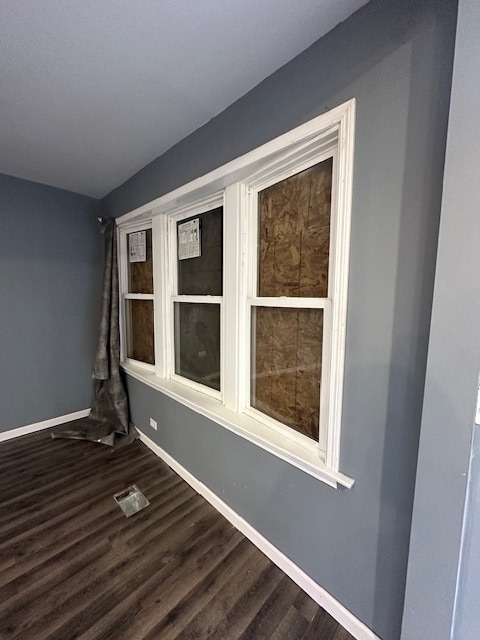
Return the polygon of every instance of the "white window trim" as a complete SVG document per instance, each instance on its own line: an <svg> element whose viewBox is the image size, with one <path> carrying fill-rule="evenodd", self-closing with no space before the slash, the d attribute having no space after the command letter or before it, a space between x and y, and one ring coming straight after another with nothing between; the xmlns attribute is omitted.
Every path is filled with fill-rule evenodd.
<svg viewBox="0 0 480 640"><path fill-rule="evenodd" d="M327 459L327 444L330 431L340 428L341 415L329 411L329 399L331 328L332 295L336 293L336 287L331 284L336 281L332 261L330 259L327 298L281 297L257 297L258 267L257 254L248 257L249 249L258 247L258 196L261 191L306 169L329 158L333 160L330 244L330 256L335 251L337 244L335 221L337 212L333 198L337 187L337 137L326 136L321 146L313 156L310 147L306 156L300 162L296 153L289 162L283 163L280 171L275 167L263 168L248 179L246 204L248 209L246 218L248 226L248 238L245 250L248 262L247 281L246 312L247 323L246 328L246 365L244 370L245 390L244 412L259 420L273 421L277 429L285 429L284 425L270 417L266 418L247 401L250 391L251 351L250 347L253 343L251 333L251 309L255 306L261 306L306 309L324 309L323 323L322 380L321 388L319 437L318 442L313 442L311 438L296 432L292 436L301 444L312 447L325 460L328 467L338 471L338 465ZM341 246L339 252L344 252Z"/></svg>
<svg viewBox="0 0 480 640"><path fill-rule="evenodd" d="M155 317L155 287L153 294L147 294L131 293L128 291L129 287L128 268L129 263L128 258L128 242L127 238L129 234L134 232L152 229L152 252L154 252L153 241L152 220L146 220L141 223L135 223L126 225L120 228L117 241L118 245L119 265L119 282L120 292L119 319L121 340L120 341L120 356L122 364L131 364L135 366L139 365L150 371L155 371L155 365L141 362L127 357L127 342L124 338L127 330L126 311L126 300L149 300L153 301L154 307L154 319Z"/></svg>
<svg viewBox="0 0 480 640"><path fill-rule="evenodd" d="M156 364L153 371L149 365L123 360L124 369L134 377L172 397L232 431L332 486L340 485L350 488L355 481L340 472L340 433L343 389L351 201L353 162L355 101L351 100L249 153L117 219L121 234L153 225L155 261L154 266ZM331 299L331 326L331 352L325 356L331 367L330 385L326 390L328 411L324 454L319 456L319 444L288 428L249 408L249 395L244 383L249 367L249 318L246 313L255 298L247 302L252 273L246 267L249 260L248 247L252 232L248 219L254 196L264 185L278 181L334 155L332 213L332 235L335 239L331 245L329 299L311 299L311 308L325 308ZM224 292L222 308L222 398L206 394L201 384L184 384L168 373L172 371L171 362L166 361L172 347L168 305L172 305L171 278L172 263L167 259L167 236L168 218L189 217L199 211L210 209L209 202L217 203L223 193L224 219ZM264 299L255 301L278 307L282 298ZM289 299L283 306L307 306L303 298L300 304ZM120 265L126 261L120 241ZM234 373L226 376L226 369Z"/></svg>
<svg viewBox="0 0 480 640"><path fill-rule="evenodd" d="M178 252L177 223L183 220L198 216L211 210L224 206L224 200L223 193L216 193L198 200L191 205L177 209L167 215L168 232L164 237L163 250L168 256L168 267L166 287L164 293L166 297L165 304L169 326L169 337L166 352L167 361L166 370L166 377L209 395L220 400L223 398L222 390L218 391L184 377L175 373L175 360L174 309L174 302L191 302L199 304L217 304L220 308L220 363L221 368L220 377L223 381L224 367L224 359L222 355L224 351L224 309L223 296L193 295L178 294L178 267L177 258ZM225 271L225 255L223 261L223 271Z"/></svg>

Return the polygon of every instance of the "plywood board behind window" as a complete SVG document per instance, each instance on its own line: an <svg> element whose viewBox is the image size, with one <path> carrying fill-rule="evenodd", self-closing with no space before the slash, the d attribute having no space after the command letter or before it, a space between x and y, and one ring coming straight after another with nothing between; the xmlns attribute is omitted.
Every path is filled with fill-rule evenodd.
<svg viewBox="0 0 480 640"><path fill-rule="evenodd" d="M142 262L128 262L129 280L129 286L128 293L153 294L153 265L152 242L152 229L146 229L146 260ZM131 234L128 234L128 242L130 237Z"/></svg>
<svg viewBox="0 0 480 640"><path fill-rule="evenodd" d="M323 298L328 297L332 170L332 159L330 158L267 188L258 194L258 297L304 297ZM323 314L322 310L258 307L251 321L254 337L252 359L252 406L309 437L319 439L320 390L323 330Z"/></svg>
<svg viewBox="0 0 480 640"><path fill-rule="evenodd" d="M154 333L154 316L153 301L149 300L127 300L128 345L127 354L128 357L143 362L151 364L155 364Z"/></svg>
<svg viewBox="0 0 480 640"><path fill-rule="evenodd" d="M252 406L275 419L308 436L317 440L319 433L320 386L321 376L323 321L323 309L301 309L258 307L253 310L252 330L255 337L252 356Z"/></svg>
<svg viewBox="0 0 480 640"><path fill-rule="evenodd" d="M332 175L332 159L330 158L321 163L265 189L259 193L259 263L258 296L328 297L328 277Z"/></svg>

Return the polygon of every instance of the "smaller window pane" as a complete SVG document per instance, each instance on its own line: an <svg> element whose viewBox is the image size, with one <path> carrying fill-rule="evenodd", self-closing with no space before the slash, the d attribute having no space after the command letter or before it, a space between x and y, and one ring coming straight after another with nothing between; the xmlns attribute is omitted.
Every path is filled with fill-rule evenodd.
<svg viewBox="0 0 480 640"><path fill-rule="evenodd" d="M127 340L127 357L150 364L155 364L154 345L154 318L153 301L149 300L126 300Z"/></svg>
<svg viewBox="0 0 480 640"><path fill-rule="evenodd" d="M178 295L210 295L221 296L223 291L223 207L215 209L194 217L177 222L177 235L178 251L177 255L178 271ZM191 234L186 230L182 235L182 230L190 228L188 224L198 220L200 256L195 257L179 259L188 244ZM180 245L183 239L183 246Z"/></svg>
<svg viewBox="0 0 480 640"><path fill-rule="evenodd" d="M266 296L313 297L328 297L328 279L332 174L332 159L330 158L312 167L271 186L260 192L258 198L258 295L262 297Z"/></svg>
<svg viewBox="0 0 480 640"><path fill-rule="evenodd" d="M321 376L323 329L323 309L301 309L257 307L252 309L252 362L251 385L251 406L309 437L318 440L319 434L320 386Z"/></svg>
<svg viewBox="0 0 480 640"><path fill-rule="evenodd" d="M220 304L177 303L175 305L175 373L191 380L202 384L213 389L220 390Z"/></svg>
<svg viewBox="0 0 480 640"><path fill-rule="evenodd" d="M153 294L153 265L152 242L152 229L147 229L141 232L131 233L127 235L128 267L128 292L132 293Z"/></svg>

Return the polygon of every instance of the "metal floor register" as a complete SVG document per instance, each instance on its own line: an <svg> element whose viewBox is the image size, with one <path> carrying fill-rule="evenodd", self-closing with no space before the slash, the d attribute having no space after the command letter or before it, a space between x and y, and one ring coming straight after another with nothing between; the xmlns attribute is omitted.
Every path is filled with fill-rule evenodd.
<svg viewBox="0 0 480 640"><path fill-rule="evenodd" d="M113 496L115 501L120 507L127 518L137 513L149 505L150 503L136 485L132 485L125 490Z"/></svg>

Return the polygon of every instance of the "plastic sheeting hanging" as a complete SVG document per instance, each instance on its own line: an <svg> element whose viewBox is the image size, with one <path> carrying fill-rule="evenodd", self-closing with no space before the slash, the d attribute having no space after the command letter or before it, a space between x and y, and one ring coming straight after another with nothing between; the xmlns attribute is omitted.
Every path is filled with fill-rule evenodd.
<svg viewBox="0 0 480 640"><path fill-rule="evenodd" d="M114 446L116 434L120 434L132 440L137 436L136 430L129 423L128 401L120 370L119 298L119 291L115 219L99 220L104 237L105 255L101 312L98 346L93 374L93 396L92 408L89 416L71 423L66 427L60 427L52 432L52 438L83 439Z"/></svg>

